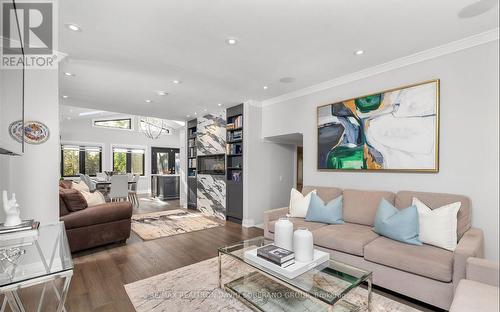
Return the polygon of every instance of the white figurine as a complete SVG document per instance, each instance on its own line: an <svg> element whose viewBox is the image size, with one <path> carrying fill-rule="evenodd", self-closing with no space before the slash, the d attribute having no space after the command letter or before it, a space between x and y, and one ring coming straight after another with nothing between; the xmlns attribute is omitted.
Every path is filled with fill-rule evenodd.
<svg viewBox="0 0 500 312"><path fill-rule="evenodd" d="M22 223L22 221L20 217L20 210L16 200L15 193L12 194L12 197L9 201L8 197L8 193L5 189L3 192L3 207L6 214L6 219L4 223L4 226L14 226L18 225Z"/></svg>

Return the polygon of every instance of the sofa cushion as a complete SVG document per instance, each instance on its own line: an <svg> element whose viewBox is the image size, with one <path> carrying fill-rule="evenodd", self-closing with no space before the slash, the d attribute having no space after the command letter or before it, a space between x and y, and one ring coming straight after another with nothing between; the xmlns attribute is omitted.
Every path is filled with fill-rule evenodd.
<svg viewBox="0 0 500 312"><path fill-rule="evenodd" d="M291 217L305 218L310 204L312 194L316 192L316 190L312 191L306 195L303 195L294 188L292 188L290 193L289 212Z"/></svg>
<svg viewBox="0 0 500 312"><path fill-rule="evenodd" d="M381 235L407 244L422 245L422 243L419 239L419 219L417 209L414 205L398 211L398 209L384 199L382 199L375 218L373 231Z"/></svg>
<svg viewBox="0 0 500 312"><path fill-rule="evenodd" d="M63 200L67 209L68 210L72 212L82 210L88 207L87 203L85 199L81 193L77 190L73 189L65 189L60 187L59 190L59 195Z"/></svg>
<svg viewBox="0 0 500 312"><path fill-rule="evenodd" d="M395 204L397 208L402 208L410 206L412 204L413 196L417 198L430 208L435 209L448 204L456 202L462 202L457 217L458 222L457 225L457 230L458 240L460 240L463 235L471 226L471 205L470 200L467 196L460 195L441 193L418 192L406 191L399 191L396 195Z"/></svg>
<svg viewBox="0 0 500 312"><path fill-rule="evenodd" d="M116 203L109 203L92 207L69 214L60 218L61 221L64 221L66 229L69 229L111 222L126 219L130 219L132 215L132 204L129 202L118 202Z"/></svg>
<svg viewBox="0 0 500 312"><path fill-rule="evenodd" d="M334 187L312 186L304 186L302 190L302 194L306 195L311 192L311 191L316 190L316 194L325 202L329 202L334 199L342 195L342 189Z"/></svg>
<svg viewBox="0 0 500 312"><path fill-rule="evenodd" d="M299 228L300 227L305 227L311 231L327 225L327 224L320 223L316 222L309 222L307 221L303 218L294 218L292 217L288 219L293 223L294 229L295 230ZM275 223L279 220L274 220L269 223L269 232L274 233L275 231Z"/></svg>
<svg viewBox="0 0 500 312"><path fill-rule="evenodd" d="M394 205L395 194L391 192L381 191L348 190L344 190L343 195L344 202L343 211L344 221L347 222L372 226L374 223L375 215L382 198L385 198L390 204ZM411 202L410 204L405 207L411 206Z"/></svg>
<svg viewBox="0 0 500 312"><path fill-rule="evenodd" d="M66 206L65 202L64 201L62 196L60 195L59 196L59 202L60 216L63 216L69 214L70 212ZM60 186L59 189L60 194L61 192L61 190L63 190L65 189Z"/></svg>
<svg viewBox="0 0 500 312"><path fill-rule="evenodd" d="M468 312L472 311L491 312L495 312L499 311L499 298L498 296L499 288L489 285L474 281L462 279L458 284L450 310L450 312Z"/></svg>
<svg viewBox="0 0 500 312"><path fill-rule="evenodd" d="M312 193L311 201L305 219L311 222L317 222L329 224L342 224L344 223L342 215L342 195L333 200L329 202L325 203L319 196L314 193Z"/></svg>
<svg viewBox="0 0 500 312"><path fill-rule="evenodd" d="M347 253L359 256L363 256L364 246L380 236L373 232L371 227L357 224L346 223L344 224L340 224L330 225L316 229L312 231L315 245L322 247Z"/></svg>
<svg viewBox="0 0 500 312"><path fill-rule="evenodd" d="M416 246L399 242L383 237L379 237L365 246L364 251L364 256L365 260L391 267L404 271L444 282L451 282L453 270L453 252L429 245Z"/></svg>
<svg viewBox="0 0 500 312"><path fill-rule="evenodd" d="M60 180L59 182L59 186L65 189L71 189L72 187L72 181L70 180Z"/></svg>

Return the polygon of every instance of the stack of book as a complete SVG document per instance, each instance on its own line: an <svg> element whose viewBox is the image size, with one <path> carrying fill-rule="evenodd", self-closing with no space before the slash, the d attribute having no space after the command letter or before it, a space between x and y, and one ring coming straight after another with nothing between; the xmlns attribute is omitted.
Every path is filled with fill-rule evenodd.
<svg viewBox="0 0 500 312"><path fill-rule="evenodd" d="M288 250L283 248L278 247L274 245L266 245L268 246L261 247L257 249L257 256L283 268L287 267L295 263L294 256L294 252Z"/></svg>
<svg viewBox="0 0 500 312"><path fill-rule="evenodd" d="M39 222L32 220L24 220L22 223L16 226L6 226L2 223L0 223L0 234L2 234L18 232L30 230L37 230L39 226Z"/></svg>

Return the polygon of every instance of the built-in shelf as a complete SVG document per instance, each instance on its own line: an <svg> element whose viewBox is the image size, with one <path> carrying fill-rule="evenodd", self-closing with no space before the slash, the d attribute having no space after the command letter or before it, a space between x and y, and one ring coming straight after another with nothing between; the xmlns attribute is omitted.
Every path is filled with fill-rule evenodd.
<svg viewBox="0 0 500 312"><path fill-rule="evenodd" d="M243 217L243 139L244 125L243 104L241 104L236 106L228 108L226 112L228 128L226 128L227 132L226 144L226 182L226 219L235 222L242 223Z"/></svg>
<svg viewBox="0 0 500 312"><path fill-rule="evenodd" d="M187 198L188 208L197 209L197 155L196 146L197 134L197 119L194 119L187 122L187 175L188 181L187 185L188 187Z"/></svg>

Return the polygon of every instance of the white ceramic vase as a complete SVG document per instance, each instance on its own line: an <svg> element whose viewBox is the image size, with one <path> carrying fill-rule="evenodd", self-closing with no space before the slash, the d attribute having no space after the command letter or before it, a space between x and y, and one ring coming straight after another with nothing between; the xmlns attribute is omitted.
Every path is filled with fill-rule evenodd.
<svg viewBox="0 0 500 312"><path fill-rule="evenodd" d="M293 223L288 220L289 219L285 217L279 219L275 224L274 243L276 246L292 251L293 249Z"/></svg>
<svg viewBox="0 0 500 312"><path fill-rule="evenodd" d="M311 232L306 228L301 227L297 229L294 233L293 238L293 250L295 254L295 260L299 262L308 262L312 261L314 257L313 236Z"/></svg>

